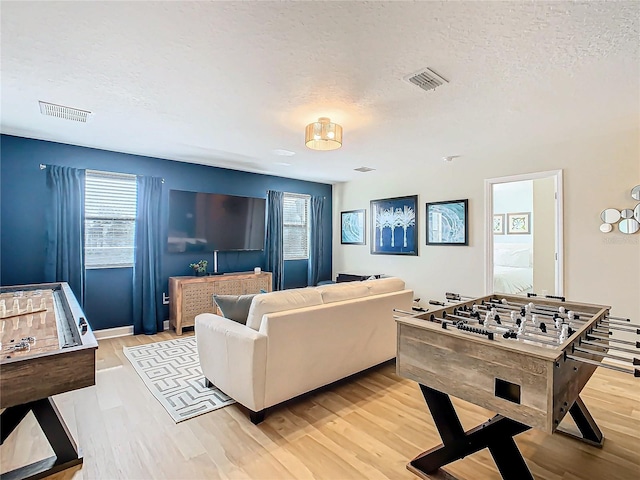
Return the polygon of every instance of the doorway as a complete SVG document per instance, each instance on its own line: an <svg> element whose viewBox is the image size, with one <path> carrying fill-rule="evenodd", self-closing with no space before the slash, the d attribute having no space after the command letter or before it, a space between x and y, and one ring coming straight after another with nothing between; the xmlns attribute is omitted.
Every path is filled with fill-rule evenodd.
<svg viewBox="0 0 640 480"><path fill-rule="evenodd" d="M494 293L551 295L562 296L564 291L563 276L563 219L562 170L495 178L485 180L486 268L485 293Z"/></svg>

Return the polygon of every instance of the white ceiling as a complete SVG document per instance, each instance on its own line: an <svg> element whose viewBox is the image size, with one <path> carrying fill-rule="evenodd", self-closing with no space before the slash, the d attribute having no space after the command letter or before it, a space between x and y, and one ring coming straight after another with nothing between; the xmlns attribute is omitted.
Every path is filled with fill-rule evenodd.
<svg viewBox="0 0 640 480"><path fill-rule="evenodd" d="M331 183L441 162L443 156L460 155L456 162L473 162L475 157L528 149L574 137L638 127L640 120L640 2L406 2L15 2L1 1L1 133L148 156ZM315 152L304 147L304 126L323 115L344 126L343 148L327 152ZM91 121L85 124L40 115L39 100L92 111ZM429 66L450 82L427 93L402 78ZM273 149L294 150L295 157L275 156ZM377 171L361 174L352 169L365 165Z"/></svg>

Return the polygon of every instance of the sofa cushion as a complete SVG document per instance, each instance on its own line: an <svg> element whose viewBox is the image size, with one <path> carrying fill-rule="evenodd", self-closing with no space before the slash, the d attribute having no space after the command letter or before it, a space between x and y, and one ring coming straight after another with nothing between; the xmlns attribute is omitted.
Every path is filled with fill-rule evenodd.
<svg viewBox="0 0 640 480"><path fill-rule="evenodd" d="M242 324L246 324L248 314L252 301L256 294L234 295L218 295L214 294L213 297L214 301L218 306L224 317Z"/></svg>
<svg viewBox="0 0 640 480"><path fill-rule="evenodd" d="M321 293L323 303L330 303L364 297L371 295L366 285L361 284L364 282L342 282L337 284L319 286L315 289Z"/></svg>
<svg viewBox="0 0 640 480"><path fill-rule="evenodd" d="M383 278L371 280L366 280L359 283L366 285L369 290L369 294L375 295L400 291L405 289L405 283L402 279L395 277L386 277L388 278Z"/></svg>
<svg viewBox="0 0 640 480"><path fill-rule="evenodd" d="M264 294L257 294L254 298L249 309L246 325L255 330L259 330L262 320L263 315L271 313L279 312L293 309L319 305L323 303L321 294L314 288L299 288L272 292Z"/></svg>

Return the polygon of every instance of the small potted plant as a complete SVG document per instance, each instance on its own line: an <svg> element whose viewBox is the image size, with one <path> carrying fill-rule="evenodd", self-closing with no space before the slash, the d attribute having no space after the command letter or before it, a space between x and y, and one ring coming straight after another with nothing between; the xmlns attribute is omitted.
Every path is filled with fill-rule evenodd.
<svg viewBox="0 0 640 480"><path fill-rule="evenodd" d="M207 268L208 262L207 260L201 260L196 263L192 263L189 265L194 271L195 276L205 276L207 272Z"/></svg>

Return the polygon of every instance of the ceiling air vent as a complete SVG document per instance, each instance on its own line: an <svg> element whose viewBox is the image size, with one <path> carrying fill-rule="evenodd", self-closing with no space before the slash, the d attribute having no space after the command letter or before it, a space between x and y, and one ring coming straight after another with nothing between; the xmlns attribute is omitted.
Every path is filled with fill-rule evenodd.
<svg viewBox="0 0 640 480"><path fill-rule="evenodd" d="M52 116L60 118L79 122L86 123L88 118L92 112L45 102L39 101L40 109L41 113L44 115Z"/></svg>
<svg viewBox="0 0 640 480"><path fill-rule="evenodd" d="M426 91L434 90L437 87L450 82L429 68L420 71L406 76L403 79L408 82L417 86Z"/></svg>
<svg viewBox="0 0 640 480"><path fill-rule="evenodd" d="M362 167L356 168L353 170L365 173L366 172L374 171L376 169L372 168L363 166Z"/></svg>

